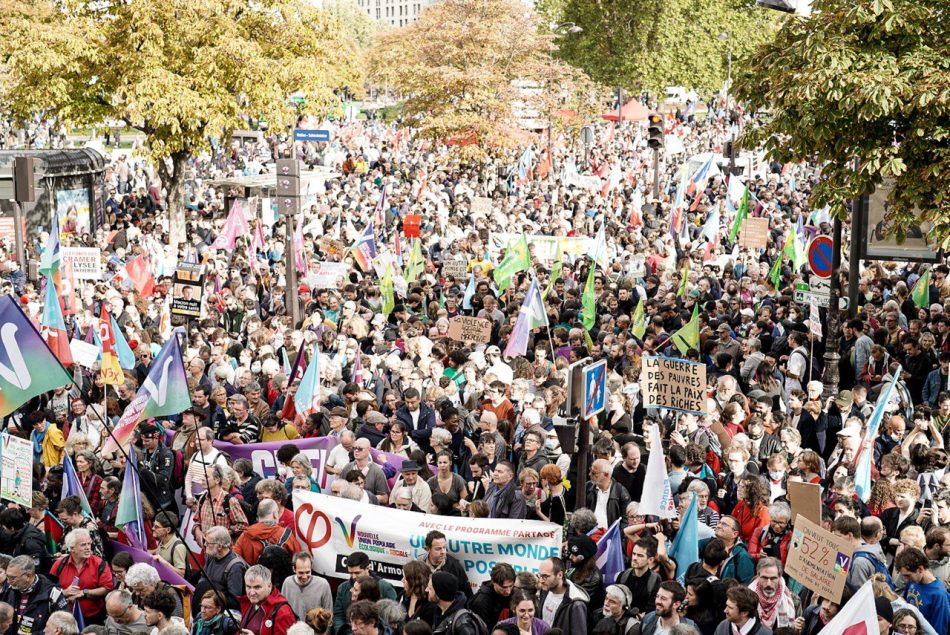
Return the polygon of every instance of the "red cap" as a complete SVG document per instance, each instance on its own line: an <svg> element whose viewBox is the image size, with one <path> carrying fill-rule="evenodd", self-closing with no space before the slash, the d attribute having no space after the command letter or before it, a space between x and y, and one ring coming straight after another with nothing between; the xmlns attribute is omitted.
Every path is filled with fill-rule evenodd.
<svg viewBox="0 0 950 635"><path fill-rule="evenodd" d="M139 344L138 341L134 340L129 340L128 344L130 349L134 351L135 350L136 350Z"/></svg>
<svg viewBox="0 0 950 635"><path fill-rule="evenodd" d="M310 290L308 286L304 285L300 285L298 289L298 293L303 294L310 294Z"/></svg>
<svg viewBox="0 0 950 635"><path fill-rule="evenodd" d="M22 305L26 305L29 303L29 299L27 295L22 295L20 299L20 301Z"/></svg>

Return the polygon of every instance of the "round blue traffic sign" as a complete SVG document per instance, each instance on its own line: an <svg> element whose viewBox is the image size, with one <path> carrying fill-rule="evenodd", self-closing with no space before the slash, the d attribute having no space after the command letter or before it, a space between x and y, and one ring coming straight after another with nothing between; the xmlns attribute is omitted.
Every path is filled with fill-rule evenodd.
<svg viewBox="0 0 950 635"><path fill-rule="evenodd" d="M832 273L832 260L833 246L832 239L826 236L816 236L809 244L807 252L809 265L812 272L817 276L821 278L830 278Z"/></svg>

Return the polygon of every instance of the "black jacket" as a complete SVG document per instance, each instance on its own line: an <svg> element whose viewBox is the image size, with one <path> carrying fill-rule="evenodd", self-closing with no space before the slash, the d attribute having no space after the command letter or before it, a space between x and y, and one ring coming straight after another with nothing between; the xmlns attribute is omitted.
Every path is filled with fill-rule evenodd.
<svg viewBox="0 0 950 635"><path fill-rule="evenodd" d="M175 462L175 453L160 441L155 451L143 461L144 465L154 476L154 481L157 491L157 503L162 508L177 511L177 507L174 500L173 477ZM152 492L144 492L149 496Z"/></svg>
<svg viewBox="0 0 950 635"><path fill-rule="evenodd" d="M14 557L26 554L32 558L37 568L37 573L47 573L52 563L52 557L47 548L45 536L43 532L28 522L21 530L10 534L3 532L0 536L6 546L8 553Z"/></svg>
<svg viewBox="0 0 950 635"><path fill-rule="evenodd" d="M494 625L500 620L512 617L509 613L510 597L502 596L495 592L492 581L489 580L482 583L478 590L468 603L468 608L478 615L488 625Z"/></svg>
<svg viewBox="0 0 950 635"><path fill-rule="evenodd" d="M24 610L20 611L19 606L24 594L9 587L5 591L0 599L14 608L14 619L7 631L5 635L29 635L43 633L49 616L56 611L69 611L69 605L61 590L46 577L37 575L32 588L25 593L29 596Z"/></svg>
<svg viewBox="0 0 950 635"><path fill-rule="evenodd" d="M560 628L565 634L578 635L587 635L588 629L588 614L587 605L590 598L585 591L571 582L567 582L568 589L556 611L551 626L555 628ZM539 606L543 607L548 594L546 590L539 596Z"/></svg>
<svg viewBox="0 0 950 635"><path fill-rule="evenodd" d="M476 626L477 619L474 613L466 608L466 597L460 591L453 602L443 614L439 616L436 626L433 631L433 635L478 635L482 631Z"/></svg>
<svg viewBox="0 0 950 635"><path fill-rule="evenodd" d="M614 479L612 479L606 509L608 526L612 525L618 518L624 518L626 514L626 509L631 501L626 488L621 485ZM588 506L592 509L596 508L597 494L597 486L593 483L588 483L586 496Z"/></svg>
<svg viewBox="0 0 950 635"><path fill-rule="evenodd" d="M471 586L469 582L463 566L460 561L450 554L446 554L446 562L437 570L451 574L458 579L459 589L464 595L467 600L472 598Z"/></svg>

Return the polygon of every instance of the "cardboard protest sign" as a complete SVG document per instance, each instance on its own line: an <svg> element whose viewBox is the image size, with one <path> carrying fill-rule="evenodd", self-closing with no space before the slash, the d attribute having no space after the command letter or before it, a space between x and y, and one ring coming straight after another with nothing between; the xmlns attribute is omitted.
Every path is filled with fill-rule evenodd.
<svg viewBox="0 0 950 635"><path fill-rule="evenodd" d="M450 276L458 280L463 280L467 278L468 260L463 256L457 255L446 258L443 263L442 269L443 275L447 277Z"/></svg>
<svg viewBox="0 0 950 635"><path fill-rule="evenodd" d="M0 436L0 445L2 445L2 475L0 475L0 498L28 507L32 505L33 447L31 441L5 433Z"/></svg>
<svg viewBox="0 0 950 635"><path fill-rule="evenodd" d="M194 317L200 317L203 288L203 271L200 265L181 263L177 268L174 278L173 293L171 308L172 314Z"/></svg>
<svg viewBox="0 0 950 635"><path fill-rule="evenodd" d="M853 560L854 548L848 541L825 530L802 515L798 515L795 519L793 534L786 565L786 572L815 593L834 602L840 602L845 586L846 579Z"/></svg>
<svg viewBox="0 0 950 635"><path fill-rule="evenodd" d="M744 221L740 230L738 241L738 245L743 248L762 249L767 247L769 235L769 218L749 217Z"/></svg>
<svg viewBox="0 0 950 635"><path fill-rule="evenodd" d="M706 397L706 369L704 364L692 362L677 358L657 357L649 357L643 356L641 360L640 384L644 408L663 408L705 415Z"/></svg>
<svg viewBox="0 0 950 635"><path fill-rule="evenodd" d="M385 507L364 505L356 501L311 492L295 491L293 498L294 519L301 541L312 553L314 573L337 579L349 579L344 559L355 551L364 553L370 558L370 568L373 573L397 586L401 585L404 564L425 554L425 536L435 528L446 535L449 553L457 558L473 591L489 579L493 566L501 561L510 564L518 571L537 572L540 563L550 557L559 557L561 550L562 528L552 523L529 520L475 518L442 516L438 517Z"/></svg>
<svg viewBox="0 0 950 635"><path fill-rule="evenodd" d="M465 342L487 343L491 340L492 322L486 319L463 316L455 316L450 320L448 333L448 337L454 341Z"/></svg>
<svg viewBox="0 0 950 635"><path fill-rule="evenodd" d="M815 523L820 525L821 521L821 493L819 484L790 481L787 482L787 491L793 519L800 515Z"/></svg>
<svg viewBox="0 0 950 635"><path fill-rule="evenodd" d="M339 280L346 277L349 271L349 267L346 263L330 262L315 262L312 267L306 278L312 289L336 289L338 285Z"/></svg>
<svg viewBox="0 0 950 635"><path fill-rule="evenodd" d="M101 280L102 276L101 255L101 249L97 248L75 247L63 247L61 250L62 264L66 267L67 263L73 268L73 274L76 279L85 280Z"/></svg>

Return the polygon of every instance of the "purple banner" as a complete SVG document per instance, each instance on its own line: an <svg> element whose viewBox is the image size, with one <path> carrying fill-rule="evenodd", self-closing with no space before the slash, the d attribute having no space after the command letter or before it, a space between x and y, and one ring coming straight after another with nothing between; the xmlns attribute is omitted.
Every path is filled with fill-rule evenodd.
<svg viewBox="0 0 950 635"><path fill-rule="evenodd" d="M243 458L250 460L256 473L270 479L277 475L278 462L276 456L279 449L285 445L292 444L310 458L314 473L314 478L323 491L333 479L325 470L326 463L330 453L340 442L334 437L317 437L290 441L249 444L232 444L221 441L214 441L214 447L227 454L235 460ZM388 464L396 470L397 476L405 457L372 449L371 453L375 462L380 465ZM388 479L391 487L396 476Z"/></svg>
<svg viewBox="0 0 950 635"><path fill-rule="evenodd" d="M194 593L194 587L190 584L162 559L154 556L148 552L140 550L112 539L111 544L114 553L122 552L126 552L130 554L135 562L143 562L152 565L156 570L160 576L161 580L173 586L181 586L187 589L189 593Z"/></svg>

